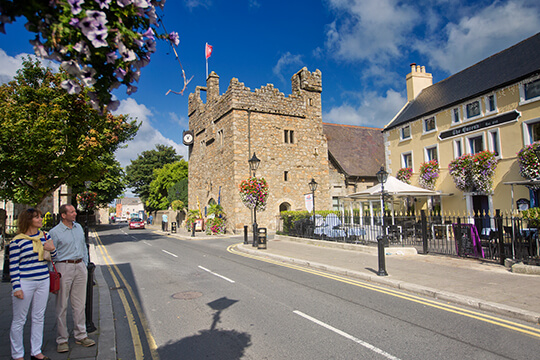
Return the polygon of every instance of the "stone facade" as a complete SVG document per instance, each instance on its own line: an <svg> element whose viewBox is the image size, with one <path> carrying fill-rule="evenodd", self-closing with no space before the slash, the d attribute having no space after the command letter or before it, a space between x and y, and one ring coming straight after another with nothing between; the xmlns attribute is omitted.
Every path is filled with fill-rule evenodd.
<svg viewBox="0 0 540 360"><path fill-rule="evenodd" d="M213 72L208 77L206 87L198 87L189 97L189 128L194 134L194 141L189 150L189 209L203 208L212 201L220 201L228 218L228 229L237 232L243 230L244 225L252 225L252 212L242 204L238 191L239 184L250 176L248 161L254 152L261 161L256 176L265 178L269 185L269 197L266 211L257 213L257 224L274 231L280 210L306 210L304 195L310 192L308 184L313 177L319 185L316 194L316 210L331 209L328 151L326 138L323 133L321 101L322 75L320 71L311 72L304 68L292 76L292 94L287 97L270 83L253 92L233 77L225 94L219 94L219 76ZM206 91L206 104L201 100L200 91Z"/></svg>

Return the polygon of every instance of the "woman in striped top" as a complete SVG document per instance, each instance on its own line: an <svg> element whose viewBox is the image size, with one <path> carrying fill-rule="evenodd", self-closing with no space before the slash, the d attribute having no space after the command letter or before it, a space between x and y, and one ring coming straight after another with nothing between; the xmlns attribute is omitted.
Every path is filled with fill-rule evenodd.
<svg viewBox="0 0 540 360"><path fill-rule="evenodd" d="M50 251L52 259L56 256L56 251L52 240L49 235L39 230L44 223L40 211L32 208L24 211L18 216L18 234L9 244L10 273L13 292L13 319L10 334L12 359L16 360L24 359L23 332L29 310L32 303L31 325L31 359L50 359L41 353L41 348L43 340L44 316L49 294L49 271L47 261L44 260L44 250Z"/></svg>

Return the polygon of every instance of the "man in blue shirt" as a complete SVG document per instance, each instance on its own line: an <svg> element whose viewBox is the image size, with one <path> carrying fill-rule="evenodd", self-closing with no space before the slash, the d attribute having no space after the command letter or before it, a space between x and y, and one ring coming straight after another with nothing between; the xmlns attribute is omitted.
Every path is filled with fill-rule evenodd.
<svg viewBox="0 0 540 360"><path fill-rule="evenodd" d="M60 210L61 222L49 232L57 251L56 261L56 268L62 274L61 279L60 290L57 295L56 302L57 338L57 353L69 352L68 340L67 313L68 299L71 303L74 326L73 330L76 343L86 347L95 345L95 341L88 338L86 329L85 306L86 300L87 278L88 252L85 240L84 230L81 225L75 222L77 213L73 205L61 205Z"/></svg>

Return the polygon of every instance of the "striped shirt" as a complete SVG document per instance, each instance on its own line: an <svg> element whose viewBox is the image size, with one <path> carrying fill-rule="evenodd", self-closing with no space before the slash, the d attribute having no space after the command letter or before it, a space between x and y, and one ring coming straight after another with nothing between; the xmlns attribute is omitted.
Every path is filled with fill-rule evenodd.
<svg viewBox="0 0 540 360"><path fill-rule="evenodd" d="M21 290L20 281L21 279L33 281L45 280L45 279L49 278L49 270L47 261L39 261L38 253L33 252L33 241L27 239L19 238L11 241L9 245L10 274L13 291ZM49 235L43 232L38 232L30 237L36 237L40 235L40 233L44 235L40 239L42 243L50 239ZM50 253L52 257L56 256L56 249Z"/></svg>

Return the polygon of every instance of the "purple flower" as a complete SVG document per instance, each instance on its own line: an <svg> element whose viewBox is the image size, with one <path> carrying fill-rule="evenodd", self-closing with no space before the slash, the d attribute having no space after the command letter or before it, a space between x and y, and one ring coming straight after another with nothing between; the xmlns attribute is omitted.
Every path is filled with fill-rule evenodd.
<svg viewBox="0 0 540 360"><path fill-rule="evenodd" d="M179 38L179 36L177 32L171 32L170 34L169 32L169 37L170 41L174 43L176 47L177 46L178 46L180 41Z"/></svg>
<svg viewBox="0 0 540 360"><path fill-rule="evenodd" d="M88 39L92 42L92 44L95 48L104 47L108 45L106 41L104 40L106 39L108 34L107 30L98 30L90 32L87 35Z"/></svg>
<svg viewBox="0 0 540 360"><path fill-rule="evenodd" d="M133 2L135 5L136 6L140 8L147 8L151 5L150 4L147 0L134 0Z"/></svg>
<svg viewBox="0 0 540 360"><path fill-rule="evenodd" d="M107 59L107 63L112 64L114 64L116 59L118 58L116 52L111 52L106 55Z"/></svg>
<svg viewBox="0 0 540 360"><path fill-rule="evenodd" d="M67 90L69 94L75 94L80 92L81 91L81 87L74 81L70 79L69 80L65 80L61 83L61 87L66 90Z"/></svg>
<svg viewBox="0 0 540 360"><path fill-rule="evenodd" d="M109 3L110 5L111 0L95 0L96 3L98 3L101 9L108 8L109 8Z"/></svg>
<svg viewBox="0 0 540 360"><path fill-rule="evenodd" d="M134 1L132 0L117 0L117 3L120 7L124 7L132 3Z"/></svg>
<svg viewBox="0 0 540 360"><path fill-rule="evenodd" d="M155 39L154 37L154 33L152 28L149 27L147 31L146 31L142 34L143 36L153 40Z"/></svg>
<svg viewBox="0 0 540 360"><path fill-rule="evenodd" d="M77 15L82 11L82 7L81 6L84 2L84 0L68 0L69 5L70 3L72 13L73 15Z"/></svg>

